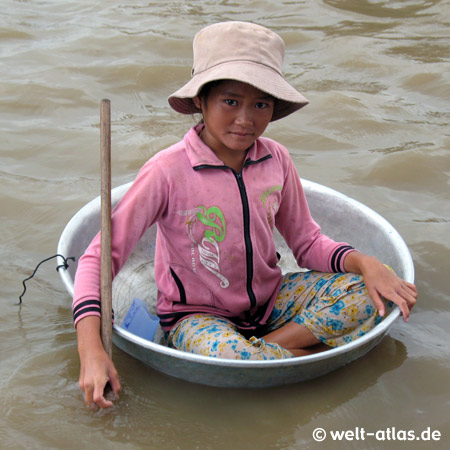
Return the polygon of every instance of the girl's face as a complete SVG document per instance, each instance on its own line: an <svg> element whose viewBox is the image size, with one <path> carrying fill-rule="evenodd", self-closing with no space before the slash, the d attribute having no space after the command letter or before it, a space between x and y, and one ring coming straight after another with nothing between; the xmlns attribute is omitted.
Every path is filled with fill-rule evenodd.
<svg viewBox="0 0 450 450"><path fill-rule="evenodd" d="M197 108L201 109L205 125L200 138L205 142L224 163L240 171L246 155L247 150L254 142L264 132L272 117L274 108L274 98L254 87L242 82L230 80L224 80L210 89L206 97L195 97L193 100Z"/></svg>

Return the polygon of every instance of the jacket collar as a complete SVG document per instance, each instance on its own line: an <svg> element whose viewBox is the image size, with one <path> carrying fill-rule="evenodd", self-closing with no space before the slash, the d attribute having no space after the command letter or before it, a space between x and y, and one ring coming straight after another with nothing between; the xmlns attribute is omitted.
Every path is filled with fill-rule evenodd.
<svg viewBox="0 0 450 450"><path fill-rule="evenodd" d="M203 142L199 136L200 130L204 127L202 123L191 128L185 136L184 139L188 158L193 168L200 166L214 166L223 167L224 164L207 145ZM258 138L252 146L248 150L245 163L254 162L271 157L271 153L268 147Z"/></svg>

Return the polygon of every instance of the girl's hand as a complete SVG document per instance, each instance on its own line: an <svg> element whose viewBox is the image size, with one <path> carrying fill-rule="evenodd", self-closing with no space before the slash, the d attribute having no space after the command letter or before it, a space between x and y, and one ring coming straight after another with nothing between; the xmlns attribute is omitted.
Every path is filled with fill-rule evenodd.
<svg viewBox="0 0 450 450"><path fill-rule="evenodd" d="M362 274L369 294L382 317L385 315L385 306L382 297L393 302L398 305L403 316L404 321L407 322L410 315L410 311L416 302L418 294L415 285L400 278L391 270L386 267L376 258L355 251L347 255L344 263L346 271L354 273Z"/></svg>
<svg viewBox="0 0 450 450"><path fill-rule="evenodd" d="M117 400L121 387L118 374L111 360L105 351L101 342L99 330L99 318L91 316L80 321L77 326L78 343L78 347L81 365L80 370L79 385L84 394L85 402L88 407L93 407L108 408L113 406L113 402L105 397L105 389L108 382Z"/></svg>

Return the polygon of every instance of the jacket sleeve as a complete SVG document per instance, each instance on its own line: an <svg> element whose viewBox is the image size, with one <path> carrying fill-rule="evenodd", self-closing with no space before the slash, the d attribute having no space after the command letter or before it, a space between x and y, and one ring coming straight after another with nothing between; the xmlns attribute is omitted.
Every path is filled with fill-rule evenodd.
<svg viewBox="0 0 450 450"><path fill-rule="evenodd" d="M276 226L292 251L300 267L323 272L344 272L344 261L347 254L355 250L348 243L336 242L327 236L321 233L321 228L314 220L311 215L301 182L294 165L286 149L282 148L283 156L281 160L285 176L282 194L282 200L276 218Z"/></svg>
<svg viewBox="0 0 450 450"><path fill-rule="evenodd" d="M165 213L168 200L168 186L164 174L156 161L150 160L143 166L134 182L114 209L112 213L112 273L113 279L126 261L139 240L147 229ZM90 315L100 316L100 231L93 240L79 261L75 278L73 303L74 325L76 326L79 320Z"/></svg>

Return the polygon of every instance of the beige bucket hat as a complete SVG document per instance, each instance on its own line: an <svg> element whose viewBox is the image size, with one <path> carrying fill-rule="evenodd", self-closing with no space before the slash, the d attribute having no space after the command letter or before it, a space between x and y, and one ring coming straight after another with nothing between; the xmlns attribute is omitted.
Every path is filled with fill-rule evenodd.
<svg viewBox="0 0 450 450"><path fill-rule="evenodd" d="M191 80L180 89L171 95L168 100L171 107L182 114L192 114L201 112L193 103L192 98L198 95L205 84L212 81L227 79L235 80L247 83L271 95L277 99L272 120L274 121L293 113L310 102L285 80L282 73L282 67L285 51L285 44L281 37L272 31L260 25L244 22L234 21L214 24L202 29L195 35L193 43L193 67Z"/></svg>

